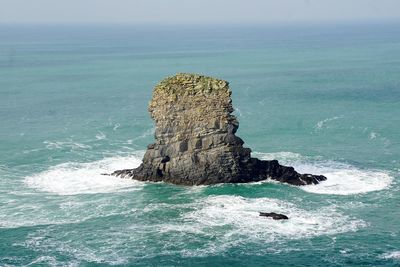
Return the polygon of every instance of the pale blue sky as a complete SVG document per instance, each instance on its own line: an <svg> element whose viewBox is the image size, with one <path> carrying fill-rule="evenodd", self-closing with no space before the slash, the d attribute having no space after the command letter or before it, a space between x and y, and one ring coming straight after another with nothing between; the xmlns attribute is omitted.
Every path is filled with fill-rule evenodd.
<svg viewBox="0 0 400 267"><path fill-rule="evenodd" d="M195 1L189 0L69 0L0 0L0 23L142 23L173 23L205 24L220 23L281 23L305 21L311 22L328 21L376 20L389 20L400 19L400 0L199 0Z"/></svg>

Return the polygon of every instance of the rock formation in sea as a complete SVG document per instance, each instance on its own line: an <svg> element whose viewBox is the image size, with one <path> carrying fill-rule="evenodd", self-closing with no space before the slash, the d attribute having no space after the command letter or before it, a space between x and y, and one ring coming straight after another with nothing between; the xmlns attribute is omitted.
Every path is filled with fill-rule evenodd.
<svg viewBox="0 0 400 267"><path fill-rule="evenodd" d="M259 215L260 216L272 218L274 220L287 220L289 219L286 215L278 213L272 212L260 212Z"/></svg>
<svg viewBox="0 0 400 267"><path fill-rule="evenodd" d="M300 174L291 167L280 165L277 160L261 160L251 157L251 149L243 147L244 141L235 134L239 126L237 118L232 114L234 110L232 105L231 92L227 81L195 74L179 74L165 79L155 86L152 99L149 105L149 111L155 123L155 143L148 145L142 164L138 168L114 171L112 175L144 181L163 181L176 184L191 185L226 183L241 183L252 182L270 179L294 185L316 184L326 179L323 175Z"/></svg>

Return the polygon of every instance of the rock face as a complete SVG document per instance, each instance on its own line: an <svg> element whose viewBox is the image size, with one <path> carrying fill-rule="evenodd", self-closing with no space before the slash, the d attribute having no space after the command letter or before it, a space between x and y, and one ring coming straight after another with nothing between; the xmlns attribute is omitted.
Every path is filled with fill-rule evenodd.
<svg viewBox="0 0 400 267"><path fill-rule="evenodd" d="M153 97L149 105L149 111L156 125L155 136L155 143L149 145L143 159L143 163L136 169L119 170L111 174L121 177L129 177L143 181L163 181L176 184L191 185L226 183L243 183L271 179L295 185L317 184L318 182L326 179L325 177L298 173L291 167L282 166L275 160L267 161L251 158L251 149L243 147L243 140L235 135L239 125L235 116L231 114L234 110L232 106L231 93L228 86L228 82L195 74L178 74L162 81L154 88Z"/></svg>

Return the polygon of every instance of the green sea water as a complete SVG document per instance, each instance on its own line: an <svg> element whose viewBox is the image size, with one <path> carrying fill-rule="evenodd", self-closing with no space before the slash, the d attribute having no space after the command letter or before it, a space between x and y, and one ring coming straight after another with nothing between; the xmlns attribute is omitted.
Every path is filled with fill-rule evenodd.
<svg viewBox="0 0 400 267"><path fill-rule="evenodd" d="M98 265L185 266L400 266L400 23L331 25L175 27L169 26L0 26L0 266L94 266ZM217 77L230 81L235 112L240 122L238 134L257 157L268 159L274 158L303 172L326 175L328 180L316 186L295 187L271 182L243 184L188 187L157 183L145 183L99 175L118 169L138 166L147 144L153 141L154 126L146 109L154 87L161 79L179 72L193 72ZM258 216L258 211L272 211L288 214L289 221L274 221Z"/></svg>

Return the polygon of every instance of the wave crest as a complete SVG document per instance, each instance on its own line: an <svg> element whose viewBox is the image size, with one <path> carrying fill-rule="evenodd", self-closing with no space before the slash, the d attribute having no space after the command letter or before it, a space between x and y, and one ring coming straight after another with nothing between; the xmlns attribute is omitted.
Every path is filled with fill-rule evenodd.
<svg viewBox="0 0 400 267"><path fill-rule="evenodd" d="M320 194L347 195L364 193L386 189L391 185L393 178L387 171L370 169L360 169L347 164L331 161L326 161L311 159L292 152L280 152L276 153L256 153L259 157L265 160L278 159L282 164L292 166L301 173L309 173L326 176L327 180L317 185L310 185L299 187L308 192Z"/></svg>
<svg viewBox="0 0 400 267"><path fill-rule="evenodd" d="M70 162L57 165L52 167L48 170L43 172L26 177L24 181L27 186L39 190L62 195L90 194L99 193L107 193L125 190L134 190L141 187L143 183L129 179L124 179L111 176L102 175L102 173L110 173L118 169L131 168L139 166L141 162L141 156L137 155L133 155L128 157L121 156L108 158L101 160L88 163L80 163Z"/></svg>
<svg viewBox="0 0 400 267"><path fill-rule="evenodd" d="M223 235L218 238L227 243L234 242L238 240L252 238L257 240L262 239L265 243L279 241L283 238L288 239L295 239L308 238L323 235L329 235L358 230L359 228L367 226L365 222L361 220L352 218L337 211L335 205L317 208L312 210L307 210L287 201L268 198L247 198L236 196L221 195L219 196L211 196L205 199L199 200L196 205L196 210L185 215L184 218L185 223L182 227L182 231L187 231L190 224L196 233L201 229L203 233L207 233L213 235ZM259 211L277 212L282 213L288 216L290 220L278 221L259 216ZM221 227L226 230L221 231Z"/></svg>

